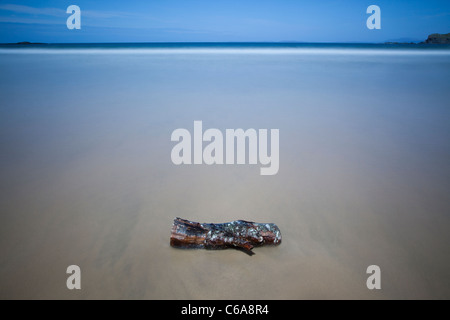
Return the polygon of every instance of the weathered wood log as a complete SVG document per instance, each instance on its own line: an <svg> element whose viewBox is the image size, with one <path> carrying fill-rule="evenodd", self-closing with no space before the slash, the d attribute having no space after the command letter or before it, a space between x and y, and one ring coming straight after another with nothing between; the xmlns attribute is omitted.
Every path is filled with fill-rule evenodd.
<svg viewBox="0 0 450 320"><path fill-rule="evenodd" d="M231 221L233 222L215 224L211 223L200 223L182 219L177 217L174 221L171 232L170 244L172 247L183 248L221 249L232 248L239 249L250 255L254 254L251 250L255 247L266 245L279 245L281 242L281 233L278 227L272 223L258 223L241 220Z"/></svg>

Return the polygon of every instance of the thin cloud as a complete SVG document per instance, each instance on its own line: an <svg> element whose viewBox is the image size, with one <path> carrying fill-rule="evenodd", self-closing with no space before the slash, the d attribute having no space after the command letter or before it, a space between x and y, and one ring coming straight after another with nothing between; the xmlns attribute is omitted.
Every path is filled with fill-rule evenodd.
<svg viewBox="0 0 450 320"><path fill-rule="evenodd" d="M58 17L65 16L67 15L66 10L58 8L37 8L23 5L7 4L0 4L0 10L8 11L18 13L33 15L42 15ZM141 14L124 12L122 11L106 11L84 10L81 8L82 15L86 17L102 19L115 18L142 18L147 17Z"/></svg>
<svg viewBox="0 0 450 320"><path fill-rule="evenodd" d="M170 25L170 21L163 21L148 15L147 13L141 12L110 11L96 10L85 10L81 7L81 11L82 27L87 27L130 30L148 30L148 32L158 32L169 34L206 34L211 33L208 31L183 28L177 28ZM38 8L24 5L8 4L0 4L0 23L12 23L42 25L62 25L66 23L66 20L69 15L65 9L57 8Z"/></svg>
<svg viewBox="0 0 450 320"><path fill-rule="evenodd" d="M23 5L7 4L1 4L0 6L0 10L8 11L16 13L28 14L33 15L44 15L49 16L60 17L64 15L66 15L66 11L58 8L37 8Z"/></svg>
<svg viewBox="0 0 450 320"><path fill-rule="evenodd" d="M81 8L82 15L86 17L102 19L115 18L137 18L146 17L140 14L137 14L125 12L104 11L100 11L84 10Z"/></svg>
<svg viewBox="0 0 450 320"><path fill-rule="evenodd" d="M35 18L17 17L6 17L0 16L0 23L9 23L26 24L30 24L51 25L57 25L61 24L61 22L56 20L43 19L39 18Z"/></svg>
<svg viewBox="0 0 450 320"><path fill-rule="evenodd" d="M433 15L427 15L422 17L422 19L430 19L442 17L449 16L450 14L450 12L442 12L444 13L440 13Z"/></svg>

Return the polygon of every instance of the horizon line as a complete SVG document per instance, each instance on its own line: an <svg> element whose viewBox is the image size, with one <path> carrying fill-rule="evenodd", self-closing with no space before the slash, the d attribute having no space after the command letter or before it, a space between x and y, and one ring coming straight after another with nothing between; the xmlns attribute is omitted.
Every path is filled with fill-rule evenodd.
<svg viewBox="0 0 450 320"><path fill-rule="evenodd" d="M358 41L343 42L325 41L310 42L308 41L157 41L135 42L129 42L125 41L117 42L40 42L22 41L17 42L4 42L0 43L0 45L61 45L94 44L176 44L174 43L181 44L235 44L258 43L286 44L417 44L424 43L424 41L410 41L406 42L394 41L370 42Z"/></svg>

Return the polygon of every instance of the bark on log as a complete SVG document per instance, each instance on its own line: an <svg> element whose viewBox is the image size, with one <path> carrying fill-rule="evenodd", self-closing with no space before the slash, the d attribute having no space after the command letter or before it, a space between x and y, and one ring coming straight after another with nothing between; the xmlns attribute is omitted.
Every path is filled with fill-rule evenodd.
<svg viewBox="0 0 450 320"><path fill-rule="evenodd" d="M281 242L281 233L278 227L272 223L258 223L241 220L231 221L233 222L215 224L211 223L200 223L182 219L177 217L174 221L171 232L170 246L180 248L188 248L219 249L233 248L241 250L250 255L254 254L251 250L255 247L266 245L279 245Z"/></svg>

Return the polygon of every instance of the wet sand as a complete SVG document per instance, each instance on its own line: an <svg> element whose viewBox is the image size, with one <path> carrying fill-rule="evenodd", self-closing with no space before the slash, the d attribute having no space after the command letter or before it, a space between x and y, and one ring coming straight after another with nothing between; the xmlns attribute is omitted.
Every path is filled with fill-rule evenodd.
<svg viewBox="0 0 450 320"><path fill-rule="evenodd" d="M0 61L0 204L0 298L124 299L446 299L450 298L450 196L450 89L450 57L384 56L234 55L107 55L45 54L15 55L2 54ZM205 128L280 128L280 170L276 176L259 176L259 165L172 165L170 133L177 128L192 128L194 120L202 120ZM252 258L239 251L180 250L169 247L170 229L175 216L201 222L224 222L238 219L277 223L284 237L281 246L256 248ZM82 273L81 290L66 289L66 266L78 264ZM373 263L381 267L381 290L366 289L366 268Z"/></svg>

